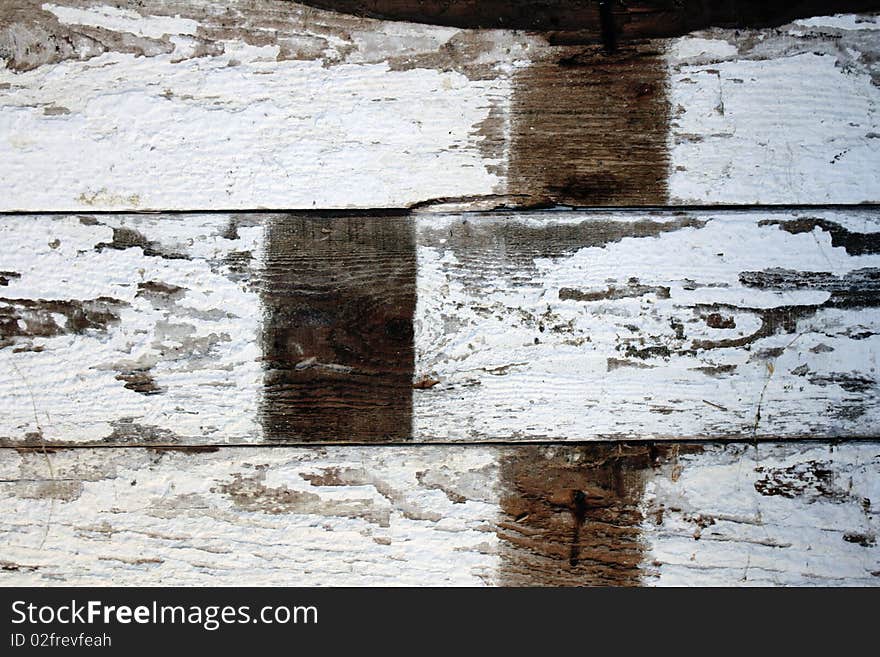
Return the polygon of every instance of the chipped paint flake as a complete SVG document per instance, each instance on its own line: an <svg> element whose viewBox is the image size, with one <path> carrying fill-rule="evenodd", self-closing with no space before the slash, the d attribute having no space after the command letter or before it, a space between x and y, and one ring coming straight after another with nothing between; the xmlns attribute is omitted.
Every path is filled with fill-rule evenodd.
<svg viewBox="0 0 880 657"><path fill-rule="evenodd" d="M128 32L142 37L159 38L168 35L196 35L198 27L198 21L179 17L143 15L135 11L103 5L86 8L70 7L47 3L41 6L42 9L51 13L63 24L72 25L84 25L101 28L116 32Z"/></svg>

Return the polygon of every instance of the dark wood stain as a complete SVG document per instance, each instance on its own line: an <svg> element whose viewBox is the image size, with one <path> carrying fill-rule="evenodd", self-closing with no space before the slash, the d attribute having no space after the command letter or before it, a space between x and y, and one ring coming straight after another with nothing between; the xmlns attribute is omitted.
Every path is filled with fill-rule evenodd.
<svg viewBox="0 0 880 657"><path fill-rule="evenodd" d="M48 338L66 334L83 334L89 331L106 331L108 327L119 323L121 309L128 306L127 302L107 297L100 297L95 299L85 300L60 300L0 298L0 348L6 347L19 341L37 337ZM58 316L63 316L65 320L59 321Z"/></svg>
<svg viewBox="0 0 880 657"><path fill-rule="evenodd" d="M499 28L568 33L574 33L579 41L597 43L608 38L608 31L612 26L618 38L669 37L708 27L769 27L783 24L797 18L832 13L848 13L873 10L880 6L878 0L847 0L831 3L820 0L600 0L297 0L303 4L359 16L445 25L466 28Z"/></svg>
<svg viewBox="0 0 880 657"><path fill-rule="evenodd" d="M124 382L125 388L146 396L154 395L162 393L166 391L158 385L152 375L151 368L138 368L119 372L114 379Z"/></svg>
<svg viewBox="0 0 880 657"><path fill-rule="evenodd" d="M0 271L0 286L8 286L10 281L10 280L17 279L21 277L20 273L12 271Z"/></svg>
<svg viewBox="0 0 880 657"><path fill-rule="evenodd" d="M808 460L785 467L768 467L761 465L756 466L755 471L763 476L754 483L755 490L763 496L778 496L790 499L799 498L811 503L820 501L824 502L845 503L853 500L862 501L852 495L846 480L838 476L831 461Z"/></svg>
<svg viewBox="0 0 880 657"><path fill-rule="evenodd" d="M804 272L782 269L772 269L756 272L743 272L738 276L741 283L750 288L780 291L807 289L822 290L831 293L824 303L796 305L785 305L768 308L751 308L718 303L696 306L696 310L709 314L705 317L708 324L713 315L722 313L747 312L756 314L761 320L761 325L755 332L741 337L716 340L693 340L692 350L726 348L740 348L777 333L795 334L799 321L814 316L820 309L829 308L862 309L880 307L880 269L867 268L853 271L841 276L825 272ZM861 337L870 337L873 333L868 331Z"/></svg>
<svg viewBox="0 0 880 657"><path fill-rule="evenodd" d="M261 418L266 441L308 440L357 441L407 440L411 438L414 365L413 321L416 299L416 253L413 221L405 216L349 216L327 217L292 215L271 219L267 228L267 251L260 285L265 316L262 335L265 377Z"/></svg>
<svg viewBox="0 0 880 657"><path fill-rule="evenodd" d="M564 287L559 290L558 297L561 301L570 300L585 302L591 302L603 300L618 300L626 298L636 298L650 294L656 295L657 298L670 299L670 288L666 286L650 286L640 284L637 278L629 279L629 284L625 286L609 285L606 289L585 291L577 289Z"/></svg>
<svg viewBox="0 0 880 657"><path fill-rule="evenodd" d="M666 213L662 220L657 216L651 219L588 219L575 223L548 223L541 225L525 222L514 216L475 216L438 228L420 226L419 243L428 246L454 250L457 259L473 268L486 266L486 261L509 261L512 270L530 266L538 258L558 258L573 254L583 248L608 246L629 238L653 238L684 229L701 229L707 224L706 220L684 214Z"/></svg>
<svg viewBox="0 0 880 657"><path fill-rule="evenodd" d="M104 249L123 250L131 248L141 248L145 256L169 259L187 259L186 255L167 251L157 242L149 240L140 232L132 228L124 227L111 227L113 232L113 238L111 242L103 242L95 245L94 250L101 253Z"/></svg>
<svg viewBox="0 0 880 657"><path fill-rule="evenodd" d="M173 453L190 454L198 454L215 453L220 451L220 447L209 445L166 445L160 446L147 447L148 450L157 454Z"/></svg>
<svg viewBox="0 0 880 657"><path fill-rule="evenodd" d="M857 256L862 255L871 255L880 253L880 233L862 233L851 231L838 223L824 219L812 217L807 217L789 220L764 220L758 223L762 226L774 225L791 234L811 233L817 228L829 234L833 247L843 247L849 255Z"/></svg>
<svg viewBox="0 0 880 657"><path fill-rule="evenodd" d="M739 279L742 284L750 288L780 291L809 290L820 290L830 292L829 300L816 306L839 308L871 308L880 306L880 268L867 268L854 270L843 275L838 275L827 272L800 271L776 268L759 271L748 271L739 273Z"/></svg>
<svg viewBox="0 0 880 657"><path fill-rule="evenodd" d="M567 447L523 446L504 449L499 457L502 519L497 530L502 542L499 584L509 586L587 586L598 585L637 586L643 579L644 548L640 538L640 526L644 518L640 509L645 483L652 470L666 463L673 463L680 453L700 451L701 447L681 444L629 444L621 443Z"/></svg>
<svg viewBox="0 0 880 657"><path fill-rule="evenodd" d="M515 74L512 107L508 185L529 204L608 205L662 205L667 201L669 103L666 67L658 43L624 44L611 54L598 46L548 48L546 56Z"/></svg>

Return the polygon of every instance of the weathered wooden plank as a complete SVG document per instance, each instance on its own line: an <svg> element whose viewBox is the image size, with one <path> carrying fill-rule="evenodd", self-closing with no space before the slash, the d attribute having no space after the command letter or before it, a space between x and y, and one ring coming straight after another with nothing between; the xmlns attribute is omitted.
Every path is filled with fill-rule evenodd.
<svg viewBox="0 0 880 657"><path fill-rule="evenodd" d="M29 0L0 7L0 120L1 210L321 208L381 208L452 202L478 207L563 203L580 205L878 202L880 167L877 70L878 24L876 15L803 18L779 28L711 29L674 39L633 42L622 23L620 47L611 54L582 35L458 28L368 19L277 0L190 0L125 2L112 7L100 0ZM730 3L697 3L702 8L677 13L687 21L669 33L698 26L743 24ZM782 3L748 3L745 22L769 24ZM785 17L810 15L816 2L785 8ZM437 7L478 7L481 3L441 3Z"/></svg>
<svg viewBox="0 0 880 657"><path fill-rule="evenodd" d="M174 584L279 585L599 585L877 585L880 572L877 501L880 497L880 444L865 443L836 446L811 444L711 445L618 445L567 447L442 447L230 448L198 453L141 449L78 449L53 452L0 450L2 585Z"/></svg>
<svg viewBox="0 0 880 657"><path fill-rule="evenodd" d="M818 213L758 212L710 213L560 213L492 216L481 219L434 217L420 229L419 296L416 337L417 373L439 383L417 393L414 404L414 435L478 439L501 436L534 439L683 437L872 436L878 425L877 335L878 215L870 211Z"/></svg>
<svg viewBox="0 0 880 657"><path fill-rule="evenodd" d="M90 443L199 444L330 441L442 441L715 438L873 437L880 418L878 391L880 212L856 209L843 211L649 211L341 216L240 214L176 215L9 215L0 217L0 407L0 440L9 445Z"/></svg>
<svg viewBox="0 0 880 657"><path fill-rule="evenodd" d="M443 0L304 0L302 4L360 16L446 25L468 28L500 28L549 31L556 38L565 35L568 40L602 41L609 26L602 24L606 14L615 36L626 38L676 36L699 29L714 26L741 28L779 25L801 17L818 15L829 10L828 3L822 0L715 0L708 2L700 0L578 0ZM837 13L870 11L878 8L875 0L851 0L835 3L833 8Z"/></svg>
<svg viewBox="0 0 880 657"><path fill-rule="evenodd" d="M263 374L259 339L261 304L253 264L264 242L262 221L219 215L190 215L176 219L158 216L100 217L84 216L2 218L3 270L8 271L8 284L0 288L2 299L2 419L4 436L56 437L61 440L126 442L141 440L165 442L186 435L224 441L257 434Z"/></svg>

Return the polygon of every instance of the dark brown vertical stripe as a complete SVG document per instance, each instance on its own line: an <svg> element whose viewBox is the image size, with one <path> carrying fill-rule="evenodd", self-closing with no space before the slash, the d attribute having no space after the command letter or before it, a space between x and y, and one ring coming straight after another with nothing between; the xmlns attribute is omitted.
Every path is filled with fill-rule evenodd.
<svg viewBox="0 0 880 657"><path fill-rule="evenodd" d="M597 46L582 47L564 46L548 48L548 56L516 74L512 106L509 192L535 203L583 205L620 205L665 204L667 199L669 107L665 64L656 43L622 44L612 54Z"/></svg>
<svg viewBox="0 0 880 657"><path fill-rule="evenodd" d="M676 459L680 451L698 449L681 445L609 444L569 447L526 446L503 449L499 458L502 519L498 527L502 542L499 584L509 586L588 586L601 585L632 586L640 584L643 577L644 545L640 538L640 529L643 519L640 507L645 485L651 470Z"/></svg>
<svg viewBox="0 0 880 657"><path fill-rule="evenodd" d="M416 298L416 257L413 221L403 216L344 216L329 218L309 216L280 216L269 223L262 286L264 314L263 340L265 375L262 421L265 438L271 441L370 441L411 439L414 354L413 320Z"/></svg>

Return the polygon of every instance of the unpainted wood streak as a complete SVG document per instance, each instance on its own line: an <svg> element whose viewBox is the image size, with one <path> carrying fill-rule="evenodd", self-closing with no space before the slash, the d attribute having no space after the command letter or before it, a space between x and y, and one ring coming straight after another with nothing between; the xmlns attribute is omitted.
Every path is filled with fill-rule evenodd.
<svg viewBox="0 0 880 657"><path fill-rule="evenodd" d="M514 92L511 109L511 139L508 184L523 204L616 205L663 205L668 197L666 182L669 157L667 142L670 110L667 97L666 66L659 42L623 46L612 53L604 53L600 47L549 47L540 60L514 75Z"/></svg>
<svg viewBox="0 0 880 657"><path fill-rule="evenodd" d="M266 371L261 414L265 441L315 440L408 440L412 435L411 427L414 366L413 321L416 299L416 268L414 223L406 217L354 216L335 218L286 216L275 218L268 227L261 282L263 313L262 344Z"/></svg>
<svg viewBox="0 0 880 657"><path fill-rule="evenodd" d="M198 453L151 449L0 450L0 490L4 511L0 516L0 585L197 585L595 585L874 585L880 575L877 508L880 454L877 442L842 445L790 444L676 446L622 445L562 447L436 447L230 448Z"/></svg>
<svg viewBox="0 0 880 657"><path fill-rule="evenodd" d="M628 586L639 585L643 580L647 544L642 541L644 483L654 469L677 459L680 453L698 453L702 448L696 445L602 445L553 450L542 447L528 447L506 450L500 460L501 497L499 501L503 515L510 519L499 523L503 560L499 576L501 584L514 586L535 585L549 586L598 585Z"/></svg>

